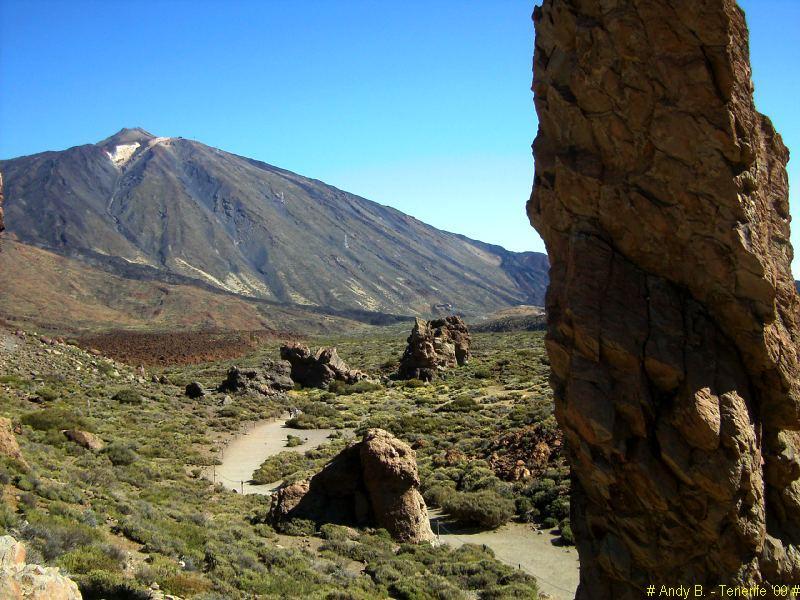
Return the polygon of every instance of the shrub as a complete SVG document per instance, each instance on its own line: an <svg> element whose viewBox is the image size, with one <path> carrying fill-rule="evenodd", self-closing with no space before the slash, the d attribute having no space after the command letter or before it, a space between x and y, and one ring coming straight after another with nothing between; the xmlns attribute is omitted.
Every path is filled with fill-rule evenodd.
<svg viewBox="0 0 800 600"><path fill-rule="evenodd" d="M515 504L513 500L505 498L490 490L483 490L476 492L455 492L447 498L442 507L449 515L458 521L467 524L474 524L482 527L494 529L507 522L515 514Z"/></svg>
<svg viewBox="0 0 800 600"><path fill-rule="evenodd" d="M284 479L288 476L305 467L306 462L302 454L291 451L283 451L276 455L270 457L262 463L258 470L253 473L252 479L254 483L261 484L272 483Z"/></svg>
<svg viewBox="0 0 800 600"><path fill-rule="evenodd" d="M276 528L280 533L293 536L310 536L314 534L316 529L316 525L313 521L305 519L290 519L290 520L279 522Z"/></svg>
<svg viewBox="0 0 800 600"><path fill-rule="evenodd" d="M288 433L287 438L286 447L295 447L303 444L303 439L298 436L293 435Z"/></svg>
<svg viewBox="0 0 800 600"><path fill-rule="evenodd" d="M52 388L48 387L45 387L40 389L36 392L39 397L43 400L48 402L52 402L60 398L60 393Z"/></svg>
<svg viewBox="0 0 800 600"><path fill-rule="evenodd" d="M559 527L562 541L567 544L574 545L574 538L569 519L564 519L561 523Z"/></svg>
<svg viewBox="0 0 800 600"><path fill-rule="evenodd" d="M128 388L119 390L115 393L112 399L123 404L136 405L140 405L144 402L142 396L135 390Z"/></svg>
<svg viewBox="0 0 800 600"><path fill-rule="evenodd" d="M20 418L21 423L39 431L46 431L68 429L83 429L88 430L89 426L87 422L84 418L68 409L61 407L55 407L47 409L35 411L24 415Z"/></svg>
<svg viewBox="0 0 800 600"><path fill-rule="evenodd" d="M103 451L108 457L114 466L124 466L131 465L139 459L139 455L134 450L131 446L118 442L114 442L105 448Z"/></svg>
<svg viewBox="0 0 800 600"><path fill-rule="evenodd" d="M122 574L96 570L85 575L74 577L79 587L84 600L100 600L110 598L117 600L147 600L151 597L150 590L143 587L135 582L124 578Z"/></svg>
<svg viewBox="0 0 800 600"><path fill-rule="evenodd" d="M66 571L71 574L87 574L93 571L118 571L122 566L122 555L116 548L107 546L103 547L95 545L90 546L84 546L70 551L58 558L57 564Z"/></svg>

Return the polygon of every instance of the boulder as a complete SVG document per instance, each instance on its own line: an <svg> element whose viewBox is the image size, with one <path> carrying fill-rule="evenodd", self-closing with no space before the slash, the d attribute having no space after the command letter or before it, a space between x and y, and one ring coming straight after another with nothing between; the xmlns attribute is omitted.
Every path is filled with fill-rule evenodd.
<svg viewBox="0 0 800 600"><path fill-rule="evenodd" d="M15 436L11 420L5 417L0 417L0 455L14 459L27 468L28 466L27 462L23 456Z"/></svg>
<svg viewBox="0 0 800 600"><path fill-rule="evenodd" d="M461 317L455 315L429 322L416 318L411 334L407 340L407 346L401 359L398 375L399 379L419 379L425 381L431 381L437 373L453 367L466 365L470 357L470 345L471 341L469 331Z"/></svg>
<svg viewBox="0 0 800 600"><path fill-rule="evenodd" d="M407 445L382 429L368 429L361 441L352 443L311 479L282 486L273 497L271 516L276 524L296 518L313 520L316 524L333 523L345 525L383 527L398 541L416 543L433 539L425 503L420 493L415 451Z"/></svg>
<svg viewBox="0 0 800 600"><path fill-rule="evenodd" d="M226 393L244 393L248 391L252 391L268 396L275 395L284 391L290 390L295 386L291 376L291 366L289 362L282 360L278 361L266 360L260 369L241 369L235 366L231 367L228 371L226 379L220 384L218 391Z"/></svg>
<svg viewBox="0 0 800 600"><path fill-rule="evenodd" d="M103 449L105 445L102 439L98 436L92 433L80 430L72 429L70 430L65 430L64 435L70 440L76 443L86 449L97 452Z"/></svg>
<svg viewBox="0 0 800 600"><path fill-rule="evenodd" d="M46 567L25 563L26 552L22 544L16 541L13 537L7 535L0 537L0 598L7 600L81 600L82 596L76 583L67 577L61 574L58 568Z"/></svg>
<svg viewBox="0 0 800 600"><path fill-rule="evenodd" d="M352 384L370 378L366 373L352 369L339 357L336 348L320 348L313 352L306 346L296 343L288 343L281 346L280 351L281 358L289 362L291 366L291 380L307 387L326 388L332 381L342 381L348 384Z"/></svg>
<svg viewBox="0 0 800 600"><path fill-rule="evenodd" d="M792 280L786 164L789 154L769 119L754 109L746 20L734 0L577 2L572 0L546 0L533 12L536 31L533 85L539 128L534 144L535 176L527 213L546 243L551 264L546 306L548 325L546 344L552 371L556 418L561 426L572 471L572 528L580 558L579 600L640 599L645 585L795 584L800 576L800 371L800 300Z"/></svg>
<svg viewBox="0 0 800 600"><path fill-rule="evenodd" d="M192 382L185 387L185 395L192 399L197 399L205 396L205 390L199 382Z"/></svg>

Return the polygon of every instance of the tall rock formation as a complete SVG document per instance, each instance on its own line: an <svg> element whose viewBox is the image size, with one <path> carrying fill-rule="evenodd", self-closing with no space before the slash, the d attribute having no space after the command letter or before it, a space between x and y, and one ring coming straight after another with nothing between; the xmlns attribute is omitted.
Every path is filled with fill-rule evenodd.
<svg viewBox="0 0 800 600"><path fill-rule="evenodd" d="M415 543L431 541L433 538L425 502L419 491L420 484L415 450L383 429L368 429L361 440L348 446L311 479L288 484L281 487L273 497L271 516L276 524L293 519L309 519L320 525L327 523L361 526L376 526L385 528L397 541Z"/></svg>
<svg viewBox="0 0 800 600"><path fill-rule="evenodd" d="M407 345L399 366L398 375L400 379L418 379L430 382L437 374L454 367L466 365L471 356L470 347L471 339L467 325L460 316L453 315L427 322L417 317L411 333L407 340Z"/></svg>
<svg viewBox="0 0 800 600"><path fill-rule="evenodd" d="M581 560L580 599L640 598L646 584L796 583L800 578L800 435L800 394L798 372L798 296L792 279L786 163L789 154L768 118L755 111L745 17L733 0L605 0L547 0L534 13L536 32L533 87L540 128L534 146L536 169L528 216L546 241L551 263L547 339L558 420L565 433L573 475L573 527Z"/></svg>
<svg viewBox="0 0 800 600"><path fill-rule="evenodd" d="M4 231L5 227L4 223L3 202L4 197L3 194L3 187L2 174L0 174L0 232Z"/></svg>

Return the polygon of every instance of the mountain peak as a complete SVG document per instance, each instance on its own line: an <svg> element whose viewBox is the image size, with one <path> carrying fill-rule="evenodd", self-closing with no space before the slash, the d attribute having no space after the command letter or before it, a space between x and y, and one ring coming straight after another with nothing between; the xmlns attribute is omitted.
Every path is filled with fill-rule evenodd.
<svg viewBox="0 0 800 600"><path fill-rule="evenodd" d="M123 128L119 131L111 136L97 143L100 147L115 146L123 144L142 143L155 138L155 136L142 128L138 127L132 128Z"/></svg>

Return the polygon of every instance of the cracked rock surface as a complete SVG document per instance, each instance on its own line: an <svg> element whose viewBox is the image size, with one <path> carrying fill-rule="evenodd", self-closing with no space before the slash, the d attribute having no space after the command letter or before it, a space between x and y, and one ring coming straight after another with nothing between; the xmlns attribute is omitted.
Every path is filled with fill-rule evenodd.
<svg viewBox="0 0 800 600"><path fill-rule="evenodd" d="M800 575L800 453L800 400L798 370L798 297L792 278L787 174L788 152L768 118L755 111L745 16L733 0L602 0L546 0L534 13L536 32L533 87L540 128L534 143L535 179L527 214L546 242L551 262L547 338L558 420L564 432L573 475L572 525L581 559L580 599L639 598L647 584L796 583Z"/></svg>

